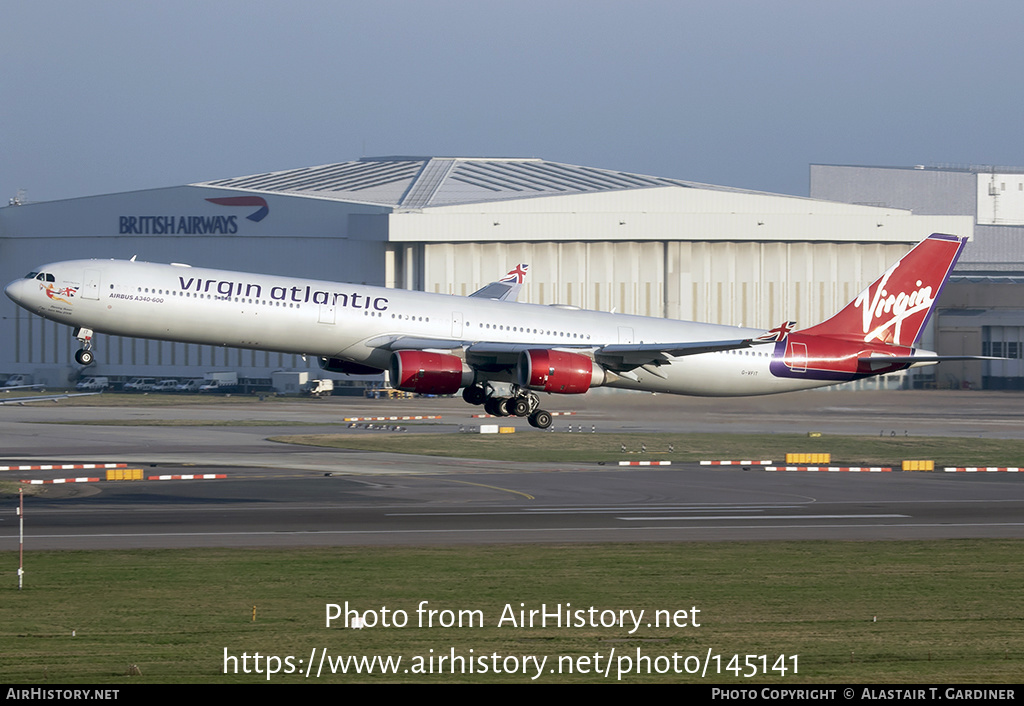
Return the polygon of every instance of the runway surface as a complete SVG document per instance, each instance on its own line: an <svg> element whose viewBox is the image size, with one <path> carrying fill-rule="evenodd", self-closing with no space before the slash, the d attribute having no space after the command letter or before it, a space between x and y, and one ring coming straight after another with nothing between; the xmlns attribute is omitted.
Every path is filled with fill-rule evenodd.
<svg viewBox="0 0 1024 706"><path fill-rule="evenodd" d="M864 473L783 473L687 465L664 468L623 468L590 464L526 464L302 448L267 442L268 435L304 433L394 434L324 425L351 416L440 413L444 419L419 425L417 431L454 434L460 425L479 424L474 408L456 400L365 401L336 398L326 402L259 401L215 405L99 407L52 404L0 407L0 442L5 462L122 461L146 467L146 474L219 472L226 480L114 482L53 486L26 501L27 547L35 549L71 549L204 546L258 546L819 539L910 539L1024 536L1024 474ZM695 431L802 432L1019 437L1024 433L1020 395L987 393L818 392L757 399L703 400L644 395L590 395L572 400L576 416L556 419L556 434L571 423L588 431ZM86 426L51 422L116 419L260 420L267 426L140 427ZM16 500L7 495L0 510L0 549L17 549ZM83 472L0 472L1 479L70 477ZM525 445L536 431L517 419L518 437Z"/></svg>

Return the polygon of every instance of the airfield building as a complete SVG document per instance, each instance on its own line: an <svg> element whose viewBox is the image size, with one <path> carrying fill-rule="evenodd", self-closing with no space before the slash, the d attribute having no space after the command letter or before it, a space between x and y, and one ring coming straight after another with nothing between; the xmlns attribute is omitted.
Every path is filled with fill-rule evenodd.
<svg viewBox="0 0 1024 706"><path fill-rule="evenodd" d="M498 278L519 262L531 265L519 300L771 329L787 319L808 327L838 310L914 244L934 231L971 236L975 218L963 213L920 214L908 208L781 195L532 159L378 157L164 188L37 203L16 203L0 209L0 278L9 282L47 262L80 258L129 258L465 295ZM95 342L96 361L87 374L104 376L201 377L210 370L232 370L249 379L269 379L274 371L318 371L316 361L291 355L131 339L99 334ZM72 359L78 345L68 328L33 316L4 298L0 303L0 374L23 373L51 385L72 383L82 372Z"/></svg>

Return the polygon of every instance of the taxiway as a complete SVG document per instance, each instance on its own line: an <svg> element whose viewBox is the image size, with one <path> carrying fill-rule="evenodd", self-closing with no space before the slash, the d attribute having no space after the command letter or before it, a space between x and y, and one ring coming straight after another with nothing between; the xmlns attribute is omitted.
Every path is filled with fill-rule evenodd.
<svg viewBox="0 0 1024 706"><path fill-rule="evenodd" d="M265 441L269 435L304 433L399 433L347 429L343 417L388 414L443 414L443 420L420 425L415 430L446 434L482 421L469 416L476 410L455 400L366 401L340 398L323 402L256 401L218 405L95 407L52 404L0 408L0 444L8 461L126 461L157 473L227 472L227 480L71 484L51 487L26 503L27 546L37 549L74 549L202 546L252 546L821 539L911 539L1024 536L1024 474L863 473L771 473L760 470L677 465L665 468L623 468L583 464L498 462L294 447ZM570 424L599 431L661 431L804 432L1019 437L1024 427L1018 396L993 393L816 392L750 400L697 400L622 394L578 398L577 415L557 420L555 432L521 429L517 437L526 445L535 433L560 433ZM265 426L90 426L55 423L98 419L274 420ZM15 502L0 510L0 548L17 548Z"/></svg>

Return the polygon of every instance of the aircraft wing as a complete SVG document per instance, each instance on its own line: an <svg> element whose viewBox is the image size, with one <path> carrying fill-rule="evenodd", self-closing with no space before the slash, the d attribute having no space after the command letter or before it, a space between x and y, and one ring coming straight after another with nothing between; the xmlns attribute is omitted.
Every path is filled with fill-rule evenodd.
<svg viewBox="0 0 1024 706"><path fill-rule="evenodd" d="M463 341L455 339L427 338L412 338L407 336L387 341L374 341L369 344L394 350L464 350L467 364L479 370L490 371L513 368L524 350L551 349L572 351L591 358L607 369L617 371L631 370L646 365L661 365L681 356L694 356L718 350L733 350L769 342L746 338L718 341L697 341L682 343L628 343L597 346L591 345L543 345L535 343L501 343L494 341Z"/></svg>
<svg viewBox="0 0 1024 706"><path fill-rule="evenodd" d="M502 278L485 286L468 296L472 297L499 300L507 300L516 301L519 292L524 282L529 265L525 264L518 264Z"/></svg>
<svg viewBox="0 0 1024 706"><path fill-rule="evenodd" d="M480 342L470 345L466 350L466 362L476 369L491 372L504 369L511 369L516 365L520 355L523 351L541 348L553 348L553 346L540 346L533 344L507 343Z"/></svg>
<svg viewBox="0 0 1024 706"><path fill-rule="evenodd" d="M467 364L477 369L494 371L515 366L521 352L533 349L552 347L534 344L518 343L478 342L453 339L431 339L407 337L401 337L388 341L369 341L367 345L396 351L407 350L419 350L448 351L454 354L463 353Z"/></svg>
<svg viewBox="0 0 1024 706"><path fill-rule="evenodd" d="M595 351L595 360L604 366L613 370L626 370L645 365L655 365L665 362L670 358L701 354L713 352L747 348L772 342L768 340L748 339L651 344L614 344L601 347Z"/></svg>
<svg viewBox="0 0 1024 706"><path fill-rule="evenodd" d="M665 363L671 358L720 351L740 349L771 342L748 339L650 344L613 344L604 346L566 345L543 345L526 343L475 342L452 339L427 339L402 337L389 341L375 341L370 344L394 350L434 350L453 351L463 349L467 364L477 369L494 371L515 366L521 353L528 350L551 349L576 352L591 357L605 368L616 371L625 371L645 365L657 365Z"/></svg>
<svg viewBox="0 0 1024 706"><path fill-rule="evenodd" d="M473 342L456 339L434 339L401 336L397 337L387 337L372 339L366 342L366 346L391 350L439 350L452 351L470 346Z"/></svg>
<svg viewBox="0 0 1024 706"><path fill-rule="evenodd" d="M100 394L100 392L89 392L85 393L68 393L43 396L17 397L8 399L0 400L0 405L21 404L32 402L51 401L55 402L67 398L85 396L90 396Z"/></svg>

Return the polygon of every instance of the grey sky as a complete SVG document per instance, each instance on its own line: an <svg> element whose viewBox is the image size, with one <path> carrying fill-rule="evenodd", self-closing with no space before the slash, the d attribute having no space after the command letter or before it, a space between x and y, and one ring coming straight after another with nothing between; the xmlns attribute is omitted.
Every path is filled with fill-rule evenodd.
<svg viewBox="0 0 1024 706"><path fill-rule="evenodd" d="M164 186L381 155L542 157L550 160L806 196L808 163L911 164L956 163L1024 165L1024 92L1019 88L1024 56L1024 8L1018 0L801 2L423 1L419 2L253 1L95 2L0 0L0 204L24 187L31 201Z"/></svg>

